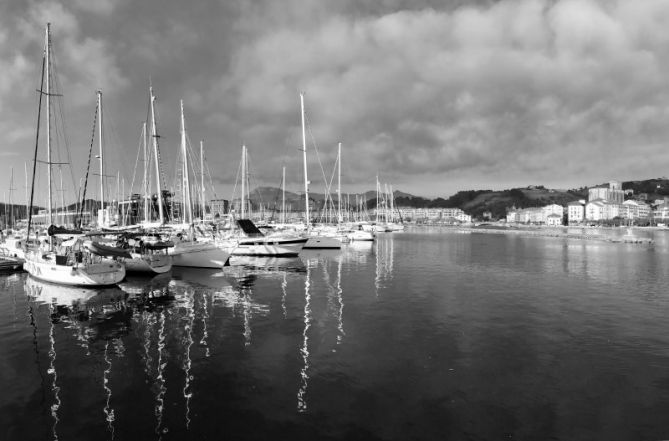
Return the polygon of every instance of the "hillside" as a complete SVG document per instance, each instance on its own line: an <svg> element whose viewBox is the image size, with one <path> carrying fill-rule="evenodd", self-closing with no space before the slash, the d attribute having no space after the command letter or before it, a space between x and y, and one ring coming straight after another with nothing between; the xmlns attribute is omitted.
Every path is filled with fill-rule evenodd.
<svg viewBox="0 0 669 441"><path fill-rule="evenodd" d="M632 190L635 195L646 194L648 200L662 199L665 197L669 197L669 179L662 177L664 178L657 178L639 181L631 181L623 182L622 185L623 190Z"/></svg>
<svg viewBox="0 0 669 441"><path fill-rule="evenodd" d="M557 204L565 206L571 202L581 199L587 199L588 187L566 190L548 189L540 185L498 191L488 190L471 190L461 191L445 199L441 197L430 199L394 190L395 206L400 207L427 208L459 208L475 218L482 218L483 213L489 212L494 220L504 218L510 208L526 208ZM626 198L643 196L650 201L669 197L669 178L662 178L622 182L622 190L631 190L632 194L627 195ZM275 207L280 208L282 196L281 188L273 187L259 187L251 191L251 201L257 208L260 204L271 209ZM286 204L294 211L304 211L304 193L285 191ZM349 194L351 202L360 195L367 200L367 209L376 208L376 191L371 190L360 194ZM321 207L325 197L323 193L310 192L309 196L316 207ZM25 217L25 206L15 205L15 217ZM0 202L0 218L4 219L5 207ZM99 202L87 199L87 207L91 205L97 206ZM608 186L608 183L591 186ZM75 205L71 205L67 209L74 209ZM336 202L336 194L332 197ZM11 211L8 205L7 212Z"/></svg>

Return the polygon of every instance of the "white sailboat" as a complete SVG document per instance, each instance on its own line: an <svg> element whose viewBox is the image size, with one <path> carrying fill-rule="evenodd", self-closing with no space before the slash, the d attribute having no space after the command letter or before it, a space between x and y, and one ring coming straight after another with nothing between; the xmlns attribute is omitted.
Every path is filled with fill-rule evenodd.
<svg viewBox="0 0 669 441"><path fill-rule="evenodd" d="M42 242L38 247L28 250L26 244L24 269L32 276L38 279L58 284L82 286L97 286L112 285L121 281L125 276L125 267L115 260L106 258L91 252L84 246L83 236L68 232L58 235L51 226L48 241ZM39 116L41 112L42 95L46 97L46 129L48 192L48 223L53 224L51 181L51 138L50 134L51 116L51 105L50 101L53 94L51 87L51 47L50 24L46 24L45 45L43 60L42 81L40 85L40 100L34 157L33 176L27 235L29 238L32 224L32 211L39 140Z"/></svg>
<svg viewBox="0 0 669 441"><path fill-rule="evenodd" d="M308 185L309 185L308 177L306 135L304 99L304 94L300 92L301 121L302 135L303 167L304 173L305 206L305 223L306 233L308 240L304 247L307 249L340 249L342 241L341 236L337 233L336 229L321 228L320 230L312 227L310 218Z"/></svg>
<svg viewBox="0 0 669 441"><path fill-rule="evenodd" d="M185 231L178 233L176 228L170 239L175 245L167 250L172 257L174 266L212 268L220 268L225 265L231 255L229 251L216 245L213 241L208 238L196 237L194 232L188 161L188 153L183 104L183 99L180 103L181 115L181 136L182 172L182 205L184 213L184 220ZM161 224L163 222L161 209Z"/></svg>
<svg viewBox="0 0 669 441"><path fill-rule="evenodd" d="M169 271L172 266L172 258L166 252L166 246L152 245L150 241L136 240L124 234L119 235L109 233L110 238L101 236L93 239L90 247L109 252L113 251L110 247L122 245L119 251L118 260L124 264L127 272L136 272L158 274ZM99 147L101 208L98 212L98 228L109 228L113 225L110 207L105 207L105 190L104 181L105 175L103 139L103 120L102 91L97 91L97 113L99 117Z"/></svg>

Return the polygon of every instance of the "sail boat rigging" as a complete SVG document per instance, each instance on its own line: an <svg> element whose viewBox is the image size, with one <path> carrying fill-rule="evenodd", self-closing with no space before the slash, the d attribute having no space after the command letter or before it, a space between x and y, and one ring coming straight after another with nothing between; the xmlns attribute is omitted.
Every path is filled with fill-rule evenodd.
<svg viewBox="0 0 669 441"><path fill-rule="evenodd" d="M28 250L27 240L24 245L25 259L24 269L33 277L50 282L67 285L92 285L99 286L116 284L125 277L125 267L117 261L104 258L92 252L85 246L82 235L70 232L60 236L54 231L53 224L51 181L51 169L52 165L50 128L51 122L50 110L52 97L50 68L51 60L51 47L50 24L47 24L45 34L45 48L43 54L39 104L32 180L31 199L28 220L28 238L30 238L32 223L32 209L34 200L35 182L41 111L42 95L46 100L46 135L48 181L48 208L49 236L48 243L41 244Z"/></svg>

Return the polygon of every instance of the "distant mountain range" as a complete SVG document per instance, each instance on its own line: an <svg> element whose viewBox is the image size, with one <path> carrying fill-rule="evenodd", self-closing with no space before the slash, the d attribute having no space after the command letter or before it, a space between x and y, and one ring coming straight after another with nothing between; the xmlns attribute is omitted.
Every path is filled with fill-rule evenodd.
<svg viewBox="0 0 669 441"><path fill-rule="evenodd" d="M555 203L564 206L573 201L588 198L588 187L567 190L557 189L548 189L540 185L498 191L488 190L471 190L461 191L445 199L440 197L433 199L426 198L399 191L394 191L395 206L422 208L459 208L476 218L481 218L484 213L489 212L493 218L504 218L509 208L525 208L542 206ZM632 190L631 198L644 195L647 200L652 201L669 197L669 178L662 177L644 180L622 182L622 190ZM256 206L262 205L267 208L280 208L282 200L281 188L269 187L258 187L251 192L251 201ZM304 193L285 191L286 204L294 211L304 210ZM353 204L357 197L366 200L367 209L374 209L376 205L376 191L371 190L363 193L341 195L344 199L348 198ZM318 208L324 202L325 194L310 191L310 198ZM15 204L15 217L25 217L26 210L24 205ZM10 213L11 206L0 203L0 217ZM99 207L99 201L87 200L87 206ZM607 182L593 187L608 186ZM74 209L76 205L69 205L68 210ZM333 200L338 201L335 193Z"/></svg>

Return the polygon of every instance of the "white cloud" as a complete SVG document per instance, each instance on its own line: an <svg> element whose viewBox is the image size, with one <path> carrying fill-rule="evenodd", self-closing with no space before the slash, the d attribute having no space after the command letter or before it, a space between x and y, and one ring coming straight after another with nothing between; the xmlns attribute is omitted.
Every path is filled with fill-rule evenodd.
<svg viewBox="0 0 669 441"><path fill-rule="evenodd" d="M292 109L298 88L306 89L310 110L318 115L316 132L320 141L332 145L341 138L356 146L356 171L361 174L373 167L409 174L429 172L437 174L460 169L474 169L483 164L504 168L512 166L528 174L528 180L540 182L542 172L563 173L568 180L582 179L572 170L536 166L546 155L579 156L586 161L609 150L611 141L620 145L621 160L633 157L635 145L662 140L669 132L660 122L669 98L669 84L664 73L669 44L655 17L669 16L669 4L658 3L598 2L593 0L531 1L501 1L488 8L461 8L451 12L433 10L403 11L358 19L336 16L324 22L318 29L285 28L266 33L237 51L231 83L239 92L239 105L257 118Z"/></svg>

